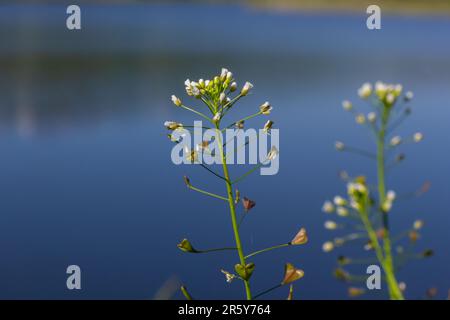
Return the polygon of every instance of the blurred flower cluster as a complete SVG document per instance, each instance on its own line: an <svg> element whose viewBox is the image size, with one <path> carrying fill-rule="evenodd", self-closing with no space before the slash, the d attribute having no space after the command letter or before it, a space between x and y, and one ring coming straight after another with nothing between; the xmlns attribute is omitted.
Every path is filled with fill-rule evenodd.
<svg viewBox="0 0 450 320"><path fill-rule="evenodd" d="M342 233L322 245L323 252L330 252L342 246L349 244L359 244L363 250L375 253L363 258L348 257L340 254L337 259L338 266L334 273L337 278L351 284L361 282L365 282L367 277L363 275L352 274L347 270L352 265L366 265L377 264L381 266L391 299L403 299L406 283L397 281L397 272L409 260L429 257L434 253L428 249L421 252L415 252L414 247L420 237L420 231L424 224L423 220L418 219L403 231L394 234L390 228L389 218L395 202L421 195L429 189L429 181L417 191L399 195L394 191L387 189L386 175L389 171L406 159L404 153L395 153L400 146L407 143L417 143L423 141L423 134L419 132L414 133L405 139L394 132L411 113L410 103L413 98L413 93L409 91L404 94L402 84L389 84L379 81L374 84L366 83L359 88L358 94L361 99L369 104L370 111L365 113L356 108L353 103L348 100L342 102L343 109L353 115L357 124L366 126L372 134L375 142L375 152L351 146L341 141L335 143L336 150L340 152L348 152L367 158L375 163L377 178L376 185L369 184L365 176L351 177L346 171L340 172L341 179L347 183L347 197L337 195L331 200L326 200L321 209L327 214L336 214L336 220L328 219L324 225L327 230ZM365 289L351 286L348 292L351 297L359 296L365 293Z"/></svg>

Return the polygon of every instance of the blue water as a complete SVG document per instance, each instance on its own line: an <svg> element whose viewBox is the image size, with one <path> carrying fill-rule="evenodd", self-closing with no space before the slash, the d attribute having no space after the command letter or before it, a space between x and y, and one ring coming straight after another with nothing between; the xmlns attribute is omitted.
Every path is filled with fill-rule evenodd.
<svg viewBox="0 0 450 320"><path fill-rule="evenodd" d="M172 165L170 158L171 145L162 124L165 120L192 121L196 118L175 108L168 98L174 93L184 98L184 80L212 76L224 66L232 70L240 83L249 80L255 85L254 93L240 104L233 117L250 114L262 101L270 100L275 109L271 116L281 133L280 173L274 176L254 175L240 185L240 191L258 203L242 227L243 243L248 252L290 240L301 225L307 228L310 238L308 245L276 251L255 257L254 292L260 291L280 281L284 262L291 262L305 270L305 277L295 285L296 299L346 299L346 286L332 277L337 255L362 253L359 247L343 248L325 255L321 250L322 243L342 233L325 231L322 224L328 217L320 211L323 201L346 191L336 174L343 168L353 175L365 173L374 181L374 163L361 157L336 153L332 146L337 138L355 146L372 147L369 133L356 125L351 117L341 110L340 103L345 97L356 101L356 90L364 81L400 82L415 93L413 116L397 132L406 135L421 130L426 138L422 144L404 147L408 160L390 174L388 184L399 194L415 190L428 179L433 187L425 197L397 203L391 217L392 229L399 233L420 217L426 222L417 250L432 248L437 254L431 259L411 262L397 276L407 284L406 297L422 298L429 287L437 286L440 298L445 298L450 284L449 196L450 42L450 20L446 18L383 16L382 31L366 30L364 10L359 15L268 12L233 6L82 6L82 31L72 32L65 29L65 8L61 6L0 6L0 298L122 298L151 299L155 296L181 298L179 292L172 293L177 283L185 283L196 298L243 298L241 283L226 284L220 268L230 270L237 261L234 252L199 255L182 254L175 244L186 236L200 249L234 244L227 206L186 189L181 177L186 174L198 185L222 194L224 186L198 167ZM82 291L66 290L66 266L77 263L82 269ZM266 297L285 299L288 288L282 288ZM386 293L371 293L364 298L384 298ZM266 119L251 122L260 128ZM364 265L353 270L363 274Z"/></svg>

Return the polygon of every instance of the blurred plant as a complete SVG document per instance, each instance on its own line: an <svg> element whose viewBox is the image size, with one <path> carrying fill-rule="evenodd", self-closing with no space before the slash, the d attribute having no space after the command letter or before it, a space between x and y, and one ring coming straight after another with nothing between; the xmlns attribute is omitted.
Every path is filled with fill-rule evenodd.
<svg viewBox="0 0 450 320"><path fill-rule="evenodd" d="M428 190L430 185L428 182L418 191L398 197L395 192L386 188L386 173L405 159L404 153L400 153L393 157L392 153L401 145L409 142L417 143L423 140L423 133L417 132L407 139L403 139L397 135L393 135L395 129L412 113L408 104L413 97L413 92L407 92L402 95L403 89L401 84L394 85L377 82L374 87L369 83L365 83L358 91L359 97L368 102L372 111L366 115L356 111L352 103L346 99L342 104L343 109L353 114L357 123L368 127L373 134L376 146L375 153L349 146L339 141L334 144L337 151L353 153L376 161L377 181L377 186L370 186L363 175L353 178L345 172L341 172L341 178L347 182L347 198L336 196L333 201L325 201L322 210L329 214L335 212L339 217L354 220L356 224L342 224L329 220L325 222L325 228L329 230L337 230L349 226L355 228L353 232L324 243L322 248L324 252L329 252L341 246L363 238L365 242L364 249L375 253L375 259L356 259L343 256L339 256L338 261L339 266L334 273L337 278L349 283L367 280L365 276L352 275L342 267L354 264L372 264L378 261L383 271L383 277L387 284L390 299L404 299L403 292L406 285L397 281L396 271L411 259L429 257L434 253L429 249L421 253L413 253L412 248L420 237L419 232L423 225L423 220L416 220L410 228L396 236L392 236L389 223L389 216L395 200L421 195ZM365 293L361 288L350 287L348 296L355 297ZM393 252L392 246L405 238L410 238L406 249L399 244L396 248L396 252Z"/></svg>
<svg viewBox="0 0 450 320"><path fill-rule="evenodd" d="M285 272L282 281L277 285L253 296L250 286L250 280L255 269L255 264L249 261L251 257L271 250L294 245L301 245L307 242L306 230L302 228L291 241L278 245L262 249L245 255L241 240L240 227L248 212L257 204L246 197L242 197L237 189L233 193L233 187L264 164L268 163L277 157L279 151L274 147L270 150L265 161L258 164L246 173L235 179L231 178L226 159L228 154L232 154L238 148L245 148L248 142L241 146L231 147L223 141L222 134L225 130L233 127L238 130L242 130L246 121L258 116L269 115L272 109L270 102L264 102L256 113L234 122L227 126L222 126L222 121L225 116L240 99L248 95L253 86L250 82L246 82L238 94L238 88L231 72L223 68L220 74L209 80L200 79L196 82L188 80L185 81L185 88L188 95L195 98L203 103L210 115L197 108L186 107L179 98L173 95L171 99L175 106L192 112L206 120L212 127L202 127L202 129L211 129L215 130L214 142L218 150L222 166L222 173L218 173L204 164L199 162L198 158L199 153L211 152L210 148L211 141L204 141L193 150L185 150L185 154L192 164L196 164L203 168L225 183L226 191L226 196L219 195L194 187L189 178L185 176L184 180L188 188L214 198L228 203L230 214L235 246L204 250L197 250L187 239L183 239L178 245L179 250L190 253L206 253L215 251L232 250L237 252L239 261L234 267L235 273L221 270L229 284L236 279L243 282L248 300L257 298L281 286L290 284L303 277L304 272L288 263L285 266ZM196 126L188 126L168 120L165 125L168 130L173 131L190 130ZM265 134L269 134L274 123L269 119L265 124L263 130ZM244 211L238 220L236 205L241 201ZM193 299L186 287L182 285L181 290L186 299ZM181 142L169 133L169 139L175 143ZM288 298L292 299L292 289L291 287ZM229 97L236 91L235 97Z"/></svg>

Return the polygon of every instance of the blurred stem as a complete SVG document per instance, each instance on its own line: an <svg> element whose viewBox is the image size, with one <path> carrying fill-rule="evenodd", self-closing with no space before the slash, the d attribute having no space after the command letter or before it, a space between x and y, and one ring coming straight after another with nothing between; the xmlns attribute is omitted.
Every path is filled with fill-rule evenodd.
<svg viewBox="0 0 450 320"><path fill-rule="evenodd" d="M256 165L250 170L245 173L241 176L230 183L233 185L242 180L249 175L255 171L260 168L264 165L264 162L262 162Z"/></svg>
<svg viewBox="0 0 450 320"><path fill-rule="evenodd" d="M383 236L384 261L382 262L386 275L386 279L388 286L390 298L393 300L403 300L404 298L394 274L394 267L392 255L392 248L390 238L388 213L382 210ZM389 107L384 106L382 114L381 125L378 135L377 144L377 169L378 183L379 203L380 207L385 203L386 199L385 172L385 145L387 125L388 123L390 111Z"/></svg>
<svg viewBox="0 0 450 320"><path fill-rule="evenodd" d="M283 244L270 247L263 249L260 250L252 253L246 256L245 255L245 259L247 259L258 254L269 251L280 248L285 247L291 245L290 243L287 243Z"/></svg>
<svg viewBox="0 0 450 320"><path fill-rule="evenodd" d="M228 201L229 205L232 224L236 244L236 248L238 252L240 263L242 266L246 266L246 260L244 256L240 237L239 230L237 222L235 206L233 195L233 191L226 161L226 157L224 152L221 131L218 123L216 123L216 133L218 141L219 150L222 161L223 169L227 191ZM245 288L247 300L251 300L252 296L250 288L249 280L243 280Z"/></svg>

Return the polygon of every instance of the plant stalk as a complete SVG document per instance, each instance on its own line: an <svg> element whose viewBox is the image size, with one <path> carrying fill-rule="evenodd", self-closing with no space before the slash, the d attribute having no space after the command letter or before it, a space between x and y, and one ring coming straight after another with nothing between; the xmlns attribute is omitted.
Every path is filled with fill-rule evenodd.
<svg viewBox="0 0 450 320"><path fill-rule="evenodd" d="M382 219L384 231L383 236L384 261L380 261L383 265L386 276L386 279L388 286L390 298L393 300L403 300L404 298L397 281L394 272L394 266L392 256L392 249L389 230L389 220L388 213L382 210ZM385 149L386 131L389 115L389 108L384 108L381 121L381 126L377 141L377 169L378 183L379 205L382 206L386 200L385 168Z"/></svg>
<svg viewBox="0 0 450 320"><path fill-rule="evenodd" d="M219 150L222 161L223 169L223 174L225 179L226 185L231 218L232 225L236 244L236 248L239 256L240 264L244 266L246 265L246 260L243 251L240 236L238 223L237 222L235 206L233 195L233 191L228 169L226 161L226 157L224 152L221 131L219 127L219 124L215 124L216 128L216 132ZM243 280L245 287L247 301L252 299L249 281L250 280Z"/></svg>

